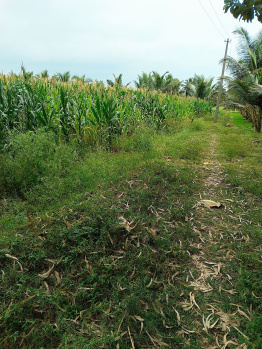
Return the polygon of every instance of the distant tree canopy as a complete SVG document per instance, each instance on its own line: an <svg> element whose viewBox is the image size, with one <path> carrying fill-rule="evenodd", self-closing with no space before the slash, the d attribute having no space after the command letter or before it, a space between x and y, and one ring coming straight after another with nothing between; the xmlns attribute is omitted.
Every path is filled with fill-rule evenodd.
<svg viewBox="0 0 262 349"><path fill-rule="evenodd" d="M115 81L113 81L109 79L107 79L107 82L108 86L115 87L113 86L118 86L123 87L123 82L122 78L123 74L121 74L118 76L117 76L114 74L113 74ZM129 83L124 86L127 87L129 86L131 82L129 82Z"/></svg>
<svg viewBox="0 0 262 349"><path fill-rule="evenodd" d="M152 72L148 74L144 72L143 71L142 75L138 75L138 81L134 81L136 88L145 88L149 90L159 90L165 93L179 93L179 91L181 83L179 79L175 78L168 72L164 73L166 74L161 75L155 71Z"/></svg>
<svg viewBox="0 0 262 349"><path fill-rule="evenodd" d="M208 79L206 79L203 75L199 75L195 74L194 77L188 79L183 82L181 92L187 97L189 96L206 100L213 100L215 97L217 90L218 85L213 83L214 78Z"/></svg>
<svg viewBox="0 0 262 349"><path fill-rule="evenodd" d="M252 21L255 17L262 23L262 1L260 0L245 0L241 1L237 0L224 0L224 11L227 13L229 10L235 18L238 18L248 22Z"/></svg>

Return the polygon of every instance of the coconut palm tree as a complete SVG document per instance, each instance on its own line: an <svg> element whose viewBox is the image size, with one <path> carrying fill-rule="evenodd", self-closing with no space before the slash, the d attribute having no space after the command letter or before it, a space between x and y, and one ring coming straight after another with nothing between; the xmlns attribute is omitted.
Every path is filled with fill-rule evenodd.
<svg viewBox="0 0 262 349"><path fill-rule="evenodd" d="M85 75L80 76L76 75L75 74L72 78L72 80L77 81L81 81L83 83L92 83L92 79L90 78L86 78Z"/></svg>
<svg viewBox="0 0 262 349"><path fill-rule="evenodd" d="M178 93L181 83L178 78L173 78L172 74L168 72L166 72L162 75L155 71L152 72L148 74L143 72L142 75L138 75L138 81L134 81L136 87L139 88L145 88L149 90L158 90L165 93Z"/></svg>
<svg viewBox="0 0 262 349"><path fill-rule="evenodd" d="M57 73L55 76L59 81L64 82L69 82L70 80L70 71L68 71L64 73Z"/></svg>
<svg viewBox="0 0 262 349"><path fill-rule="evenodd" d="M182 89L181 91L184 96L187 97L191 96L192 92L192 88L193 78L190 78L186 80L182 83Z"/></svg>
<svg viewBox="0 0 262 349"><path fill-rule="evenodd" d="M39 77L44 78L48 78L49 76L48 70L43 70L39 75Z"/></svg>
<svg viewBox="0 0 262 349"><path fill-rule="evenodd" d="M193 78L190 78L183 83L183 90L184 94L186 97L191 96L196 98L208 100L212 100L216 92L217 86L217 84L213 84L213 82L214 78L206 79L203 75L199 75L195 74Z"/></svg>
<svg viewBox="0 0 262 349"><path fill-rule="evenodd" d="M173 94L174 93L178 94L180 90L181 82L179 79L175 78L173 78L172 74L168 74L165 78L164 87L163 85L162 91L164 92Z"/></svg>
<svg viewBox="0 0 262 349"><path fill-rule="evenodd" d="M258 33L256 37L252 38L247 31L243 28L239 28L233 32L237 36L239 41L238 43L237 50L239 57L239 62L247 69L254 74L257 82L261 79L262 75L262 30Z"/></svg>
<svg viewBox="0 0 262 349"><path fill-rule="evenodd" d="M168 71L161 75L158 72L154 71L152 72L153 84L155 90L161 90L161 91L165 90L166 85L166 81L165 76L169 73Z"/></svg>
<svg viewBox="0 0 262 349"><path fill-rule="evenodd" d="M115 86L123 86L123 83L122 78L123 74L121 74L118 76L117 77L114 73L113 75L115 80L113 83L113 81L109 79L107 80L107 84L112 87ZM129 83L124 86L127 87L130 85L130 81Z"/></svg>
<svg viewBox="0 0 262 349"><path fill-rule="evenodd" d="M44 70L40 73L35 75L36 78L43 78L44 79L49 77L49 75L48 70Z"/></svg>
<svg viewBox="0 0 262 349"><path fill-rule="evenodd" d="M261 132L262 116L262 49L261 51L262 43L262 31L260 31L256 37L252 38L244 28L240 28L233 32L238 38L238 42L237 51L240 58L237 60L231 57L227 57L227 68L230 72L230 76L224 77L228 84L228 98L226 102L226 106L237 108L245 118L251 121L257 132Z"/></svg>
<svg viewBox="0 0 262 349"><path fill-rule="evenodd" d="M143 88L151 90L155 89L154 88L154 84L153 79L151 73L148 74L144 72L143 71L141 75L138 75L138 81L134 81L136 88Z"/></svg>

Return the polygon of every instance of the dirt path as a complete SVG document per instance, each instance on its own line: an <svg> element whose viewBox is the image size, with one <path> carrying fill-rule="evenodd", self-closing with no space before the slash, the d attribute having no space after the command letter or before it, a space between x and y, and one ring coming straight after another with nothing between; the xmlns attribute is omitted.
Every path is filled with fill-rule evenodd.
<svg viewBox="0 0 262 349"><path fill-rule="evenodd" d="M227 199L228 186L225 182L225 175L217 158L216 148L218 143L216 135L212 135L209 153L203 164L203 185L201 193L199 193L199 201L194 208L193 228L198 237L198 242L193 244L197 252L191 255L192 259L192 267L187 280L190 286L194 288L194 292L191 293L189 302L185 302L184 309L190 311L200 339L198 344L205 349L248 348L245 344L240 345L238 340L235 335L236 331L242 336L248 338L239 330L239 326L243 318L246 320L250 318L250 314L247 314L242 310L240 305L235 304L235 311L224 311L229 300L234 304L234 296L237 292L233 287L232 276L225 271L225 265L231 261L233 251L226 248L227 237L235 233L231 230L236 223L231 206L233 200ZM222 205L219 207L208 207L210 203L201 200L211 200Z"/></svg>

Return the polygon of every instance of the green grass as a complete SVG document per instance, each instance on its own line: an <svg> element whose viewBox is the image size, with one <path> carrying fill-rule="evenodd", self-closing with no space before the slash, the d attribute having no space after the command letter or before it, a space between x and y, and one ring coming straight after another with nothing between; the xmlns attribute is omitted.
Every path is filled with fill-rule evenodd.
<svg viewBox="0 0 262 349"><path fill-rule="evenodd" d="M51 134L42 132L27 135L11 134L10 147L1 155L0 190L1 194L0 217L0 266L2 271L0 289L1 306L0 315L0 348L117 348L131 348L133 340L135 348L161 348L167 345L171 348L202 348L203 342L212 343L213 335L203 331L202 314L209 315L208 304L215 304L224 311L236 311L234 304L240 304L246 314L252 305L252 321L242 320L240 330L249 337L249 348L260 348L261 340L258 334L261 323L261 285L259 281L261 266L261 203L260 174L262 137L251 131L237 127L224 127L228 122L232 122L230 113L220 112L218 124L213 124L211 116L185 121L167 120L165 128L154 132L142 127L131 136L123 136L113 145L114 152L69 143L58 145ZM223 277L227 274L232 276L231 284L225 279L209 279L215 291L211 293L198 293L189 283L191 276L198 277L192 263L192 255L198 255L201 241L193 228L205 230L201 225L195 206L203 189L204 178L203 163L208 155L211 135L217 138L218 158L226 174L224 199L232 200L233 215L253 224L233 221L231 212L205 211L205 224L215 231L219 229L224 234L218 244L212 244L206 252L207 258L223 259ZM195 307L188 312L183 306L193 292L201 312ZM241 334L232 328L233 337L240 343L248 342ZM221 284L224 289L237 289L237 295L218 291ZM225 255L228 250L234 251L234 259L227 261ZM242 237L249 237L249 242Z"/></svg>
<svg viewBox="0 0 262 349"><path fill-rule="evenodd" d="M262 148L261 135L256 133L251 128L243 129L238 127L236 128L227 128L227 131L220 138L220 144L218 148L220 155L220 160L223 161L224 166L230 179L231 184L240 189L246 190L255 195L262 197L262 186L261 188L262 174L261 168L262 162ZM233 119L235 119L235 114L233 114Z"/></svg>
<svg viewBox="0 0 262 349"><path fill-rule="evenodd" d="M149 334L168 337L164 340L184 348L183 339L175 338L163 324L159 311L165 312L167 325L178 327L176 313L166 304L159 306L166 298L166 293L170 293L170 304L174 304L181 291L180 287L164 286L170 273L169 260L186 263L189 255L179 247L178 239L187 240L191 235L190 224L184 221L193 202L190 198L196 187L193 173L189 176L187 167L169 161L155 144L173 136L163 132L157 136L149 135L145 128L128 140L124 139L117 147L126 151L114 153L101 151L85 153L84 149L77 150L66 144L58 147L61 155L57 155L57 147L49 134L40 133L33 136L13 135L10 148L2 159L4 173L3 180L4 194L2 212L1 262L5 270L1 286L3 303L1 325L5 333L1 345L15 347L22 341L26 347L39 348L50 344L64 348L86 347L93 348L98 346L115 347L115 338L129 328L137 345L151 344ZM59 283L54 272L46 280L39 276L52 266L51 260L56 261L55 270L62 279ZM130 336L123 336L119 341L122 348L130 346ZM130 230L118 220L122 215L134 229ZM140 316L147 325L140 335L141 323L135 316ZM22 265L23 273L18 262L14 266L12 258L5 255L15 256ZM168 154L177 158L177 150L170 148ZM201 155L199 151L193 150L194 158ZM31 141L35 145L29 156ZM181 134L174 136L180 142ZM121 332L117 330L122 319ZM174 223L177 231L173 237ZM179 158L183 157L184 152L180 152ZM23 334L30 334L23 339ZM51 151L55 156L49 156Z"/></svg>
<svg viewBox="0 0 262 349"><path fill-rule="evenodd" d="M236 112L233 115L233 124L239 127L246 127L248 129L252 129L252 124L245 119L240 113Z"/></svg>

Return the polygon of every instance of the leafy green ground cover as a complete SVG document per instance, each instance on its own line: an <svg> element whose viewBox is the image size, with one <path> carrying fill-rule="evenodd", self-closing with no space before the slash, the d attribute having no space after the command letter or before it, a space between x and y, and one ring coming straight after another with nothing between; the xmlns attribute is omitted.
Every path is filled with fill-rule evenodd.
<svg viewBox="0 0 262 349"><path fill-rule="evenodd" d="M234 113L233 114L233 121L234 125L241 127L246 127L250 129L251 127L252 129L252 124L241 115L240 113L236 112Z"/></svg>
<svg viewBox="0 0 262 349"><path fill-rule="evenodd" d="M132 136L122 136L111 152L99 148L95 150L70 143L57 145L52 134L39 131L35 134L11 134L9 146L1 156L0 189L1 194L0 219L1 234L0 245L0 264L1 274L0 347L7 348L189 348L225 347L262 348L262 339L260 329L262 325L261 281L261 179L262 147L261 136L249 129L233 126L232 114L223 112L219 116L219 124L212 123L212 116L191 120L167 120L165 128L155 131L140 126ZM217 200L224 205L218 209L208 209L199 204L200 198Z"/></svg>

